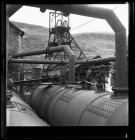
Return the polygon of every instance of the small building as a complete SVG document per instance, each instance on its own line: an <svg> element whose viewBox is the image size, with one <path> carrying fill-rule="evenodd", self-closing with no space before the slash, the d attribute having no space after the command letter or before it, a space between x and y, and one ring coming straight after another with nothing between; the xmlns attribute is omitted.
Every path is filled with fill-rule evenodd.
<svg viewBox="0 0 135 140"><path fill-rule="evenodd" d="M14 24L11 22L9 22L9 27L8 42L8 55L9 57L13 55L14 54L18 53L19 46L20 48L22 44L21 45L23 34L24 36L24 32L20 29Z"/></svg>
<svg viewBox="0 0 135 140"><path fill-rule="evenodd" d="M24 34L24 32L16 26L16 25L9 21L9 27L8 38L7 42L8 40L8 46L7 50L8 58L11 58L13 55L18 53L20 47L21 49L22 45L22 38ZM19 81L20 79L20 65L18 64L14 64L10 63L12 64L8 64L8 76L9 80L10 78L14 81ZM16 92L19 92L20 88L18 87L17 86Z"/></svg>
<svg viewBox="0 0 135 140"><path fill-rule="evenodd" d="M9 26L8 41L7 39L8 43L8 49L7 47L8 58L11 58L13 55L18 53L19 49L20 47L21 49L22 43L22 38L24 34L25 33L14 24L11 22L9 22ZM19 64L8 64L8 74L9 78L13 79L15 81L19 80L19 73L18 75L19 69Z"/></svg>

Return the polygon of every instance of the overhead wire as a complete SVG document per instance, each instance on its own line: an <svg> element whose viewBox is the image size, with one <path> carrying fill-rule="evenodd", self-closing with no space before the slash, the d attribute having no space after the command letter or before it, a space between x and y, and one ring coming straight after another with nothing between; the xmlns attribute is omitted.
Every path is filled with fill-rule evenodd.
<svg viewBox="0 0 135 140"><path fill-rule="evenodd" d="M73 29L70 31L73 31L87 24L92 22L93 21L97 19L92 19L88 21ZM117 6L114 8L110 10L114 10L120 7L121 6Z"/></svg>

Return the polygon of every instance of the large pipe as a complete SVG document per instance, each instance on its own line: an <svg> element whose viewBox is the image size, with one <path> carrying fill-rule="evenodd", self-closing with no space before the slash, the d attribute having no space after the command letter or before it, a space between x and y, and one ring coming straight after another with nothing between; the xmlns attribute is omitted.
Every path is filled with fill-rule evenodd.
<svg viewBox="0 0 135 140"><path fill-rule="evenodd" d="M73 55L73 53L71 49L70 49L68 45L60 45L62 46L52 47L48 49L44 49L32 51L26 52L21 53L13 55L12 57L15 58L28 56L37 55L44 54L49 53L47 54L51 53L64 51L70 55Z"/></svg>
<svg viewBox="0 0 135 140"><path fill-rule="evenodd" d="M27 56L36 55L48 53L60 52L63 51L67 53L69 57L69 64L68 62L69 70L69 80L70 82L74 82L75 80L75 66L74 68L75 64L75 56L73 52L68 45L60 45L62 46L52 47L48 49L42 50L40 50L34 51L22 53L14 55L13 58L15 58Z"/></svg>
<svg viewBox="0 0 135 140"><path fill-rule="evenodd" d="M73 52L68 45L62 45L62 47L63 51L67 53L69 57L69 61L68 66L69 67L68 78L69 82L75 82L75 56Z"/></svg>
<svg viewBox="0 0 135 140"><path fill-rule="evenodd" d="M64 64L68 64L69 62L70 61L66 61L52 60L54 61L50 60L44 60L30 59L8 59L8 63L19 63L34 64L62 64L60 65ZM101 63L106 62L115 61L115 57L110 57L108 58L103 58L95 59L81 60L77 60L76 59L75 64L86 64L97 63Z"/></svg>
<svg viewBox="0 0 135 140"><path fill-rule="evenodd" d="M8 63L19 63L34 64L62 64L60 65L65 64L69 63L69 61L65 61L53 60L54 61L50 60L44 60L30 59L18 59L10 58L9 60L8 58ZM107 62L114 61L117 59L114 57L109 57L107 58L103 58L93 59L79 60L75 60L75 64L85 64L98 63L102 63ZM128 60L128 56L127 54L127 58Z"/></svg>
<svg viewBox="0 0 135 140"><path fill-rule="evenodd" d="M81 60L76 60L76 64L91 64L94 63L92 64L98 63L102 63L106 62L115 61L117 59L114 57L110 57L108 58L101 58L95 59Z"/></svg>
<svg viewBox="0 0 135 140"><path fill-rule="evenodd" d="M21 85L23 84L23 85L27 84L25 85L32 83L42 82L46 81L46 78L41 78L39 79L33 79L27 80L15 81L11 84L14 86Z"/></svg>
<svg viewBox="0 0 135 140"><path fill-rule="evenodd" d="M67 64L68 62L69 61L65 61L53 60L55 61L49 60L44 60L30 59L10 59L9 58L8 63L20 63L33 64Z"/></svg>
<svg viewBox="0 0 135 140"><path fill-rule="evenodd" d="M12 56L13 58L24 57L28 56L37 55L49 53L59 52L63 51L63 50L62 46L57 46L59 47L52 47L48 49L44 49L32 51L20 53L16 54Z"/></svg>

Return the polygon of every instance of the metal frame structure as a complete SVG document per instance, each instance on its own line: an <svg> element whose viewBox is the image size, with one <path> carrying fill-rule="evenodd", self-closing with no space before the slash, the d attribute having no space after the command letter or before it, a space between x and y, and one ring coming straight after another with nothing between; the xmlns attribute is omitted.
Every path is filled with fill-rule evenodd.
<svg viewBox="0 0 135 140"><path fill-rule="evenodd" d="M84 58L86 57L84 53L83 53L81 49L75 41L71 34L70 35L69 29L70 31L69 22L69 16L64 16L63 13L54 11L49 13L49 37L47 49L54 48L56 48L61 45L68 45L70 48L74 53L76 57L80 59L80 58ZM47 54L49 53L45 54L45 60L50 60L54 61L55 60L59 60L63 61L64 60L68 60L68 54L65 52L54 52L56 53ZM49 72L54 70L55 69L56 69L61 72L61 75L65 74L62 72L66 69L67 65L59 66L61 65L53 64L46 64L48 65L44 65L43 70L45 74L46 72L47 76Z"/></svg>
<svg viewBox="0 0 135 140"><path fill-rule="evenodd" d="M56 12L57 11L53 12L50 12L49 15L49 37L48 44L47 48L54 47L61 45L69 45L69 46L74 53L78 52L79 54L76 55L76 57L81 58L86 58L85 54L83 52L80 47L79 47L77 43L72 36L69 31L70 30L69 23L69 16L65 17L61 12ZM66 59L66 55L65 53L60 57ZM55 54L54 59L56 59L57 55L58 54ZM62 55L61 53L60 55Z"/></svg>

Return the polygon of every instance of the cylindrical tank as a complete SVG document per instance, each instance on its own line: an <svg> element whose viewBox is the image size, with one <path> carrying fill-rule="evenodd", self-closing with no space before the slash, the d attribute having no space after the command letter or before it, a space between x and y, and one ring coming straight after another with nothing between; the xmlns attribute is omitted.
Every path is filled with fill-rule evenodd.
<svg viewBox="0 0 135 140"><path fill-rule="evenodd" d="M53 86L43 86L45 85L41 86L35 90L33 94L32 93L30 101L30 105L33 109L37 109L36 110L40 117L41 117L45 120L47 119L48 121L47 117L49 117L43 114L46 114L46 110L48 109L48 104L50 103L47 103L51 101L50 100L56 92L61 90L65 87L60 86L56 86L52 89L53 88L49 88Z"/></svg>
<svg viewBox="0 0 135 140"><path fill-rule="evenodd" d="M48 124L44 121L38 117L38 116L31 107L22 100L17 94L13 94L13 97L9 100L11 101L11 105L9 105L6 109L6 125L9 126L48 126Z"/></svg>
<svg viewBox="0 0 135 140"><path fill-rule="evenodd" d="M93 90L83 90L71 88L69 88L62 86L46 86L42 85L32 94L31 99L31 107L46 121L53 126L105 126L107 125L112 126L110 125L119 126L124 126L128 125L128 99L115 99L111 98L111 94L107 92L98 93Z"/></svg>

